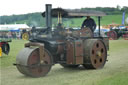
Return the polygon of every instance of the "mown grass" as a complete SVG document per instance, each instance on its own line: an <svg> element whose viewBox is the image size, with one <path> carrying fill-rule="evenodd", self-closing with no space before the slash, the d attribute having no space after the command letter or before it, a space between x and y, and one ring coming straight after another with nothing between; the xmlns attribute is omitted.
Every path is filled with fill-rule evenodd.
<svg viewBox="0 0 128 85"><path fill-rule="evenodd" d="M116 71L113 73L111 74L113 75L109 75L105 77L101 80L99 82L97 85L128 85L128 64L127 66L128 59L127 61L128 57L128 41L126 40L121 41L123 40L111 40L110 43L110 50L109 54L110 52L110 57L108 58L110 61L111 65L113 65L113 68L117 67L119 68L114 70ZM114 58L116 62L113 62L113 60ZM112 64L113 63L115 64Z"/></svg>
<svg viewBox="0 0 128 85"><path fill-rule="evenodd" d="M112 76L103 80L98 84L101 85L128 85L128 72L124 72L126 73L120 73Z"/></svg>
<svg viewBox="0 0 128 85"><path fill-rule="evenodd" d="M11 66L16 60L16 56L21 49L24 48L24 43L28 42L29 41L17 40L11 40L13 41L9 43L10 47L10 51L9 55L7 55L3 54L1 60L0 58L1 61L0 66L3 67Z"/></svg>
<svg viewBox="0 0 128 85"><path fill-rule="evenodd" d="M62 67L58 64L52 67L52 69L49 73L49 74L44 77L38 78L33 78L27 77L18 72L18 70L12 65L16 60L16 56L20 50L24 47L24 43L28 42L26 41L18 40L14 40L12 41L14 42L10 43L11 49L11 51L9 55L8 56L4 55L0 60L2 61L1 64L1 70L0 68L1 74L1 85L128 85L128 64L127 66L128 60L128 41L126 40L116 40L110 41L110 50L109 52L110 56L108 56L108 61L103 69L91 70L84 69L82 66L76 69L66 69Z"/></svg>

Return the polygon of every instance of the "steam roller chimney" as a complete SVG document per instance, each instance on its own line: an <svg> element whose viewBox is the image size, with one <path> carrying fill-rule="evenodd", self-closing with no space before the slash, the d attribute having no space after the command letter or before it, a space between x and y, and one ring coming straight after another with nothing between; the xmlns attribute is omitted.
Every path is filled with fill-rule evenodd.
<svg viewBox="0 0 128 85"><path fill-rule="evenodd" d="M51 11L52 5L50 4L46 4L46 10L45 14L46 20L46 24L47 28L51 30L52 26L52 22Z"/></svg>

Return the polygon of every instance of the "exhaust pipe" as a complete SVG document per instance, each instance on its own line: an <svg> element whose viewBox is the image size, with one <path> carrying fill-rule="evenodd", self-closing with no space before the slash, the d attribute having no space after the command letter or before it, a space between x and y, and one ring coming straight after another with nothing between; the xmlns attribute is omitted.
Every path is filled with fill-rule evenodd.
<svg viewBox="0 0 128 85"><path fill-rule="evenodd" d="M52 22L51 11L52 5L50 4L46 4L46 10L45 14L46 20L46 25L49 30L53 29L52 28Z"/></svg>

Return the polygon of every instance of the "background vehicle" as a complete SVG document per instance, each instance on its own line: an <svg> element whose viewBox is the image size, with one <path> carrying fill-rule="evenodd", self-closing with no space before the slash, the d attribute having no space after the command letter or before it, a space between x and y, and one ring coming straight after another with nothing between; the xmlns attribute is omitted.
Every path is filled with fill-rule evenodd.
<svg viewBox="0 0 128 85"><path fill-rule="evenodd" d="M3 53L8 55L10 50L10 46L8 42L11 42L11 38L8 37L8 35L9 31L1 30L0 33L0 56L2 56L2 52Z"/></svg>
<svg viewBox="0 0 128 85"><path fill-rule="evenodd" d="M117 27L112 27L114 28L109 30L111 31L107 32L107 37L108 35L109 39L116 40L120 38L121 37L125 39L126 40L128 40L128 30L127 26L115 26Z"/></svg>

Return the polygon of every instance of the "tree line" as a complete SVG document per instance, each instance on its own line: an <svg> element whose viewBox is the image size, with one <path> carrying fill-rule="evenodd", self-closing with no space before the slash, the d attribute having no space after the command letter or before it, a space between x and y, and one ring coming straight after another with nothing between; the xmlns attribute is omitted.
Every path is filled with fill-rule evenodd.
<svg viewBox="0 0 128 85"><path fill-rule="evenodd" d="M45 19L41 16L41 12L37 12L35 13L31 13L19 15L4 16L0 16L0 24L14 24L15 23L20 24L24 24L24 23L30 26L44 26L45 24ZM122 9L119 5L115 8L113 7L103 7L89 8L81 8L81 10L92 10L105 12L107 15L118 15L123 13L125 11L128 15L128 7L126 6L125 5ZM54 20L55 22L58 20Z"/></svg>

